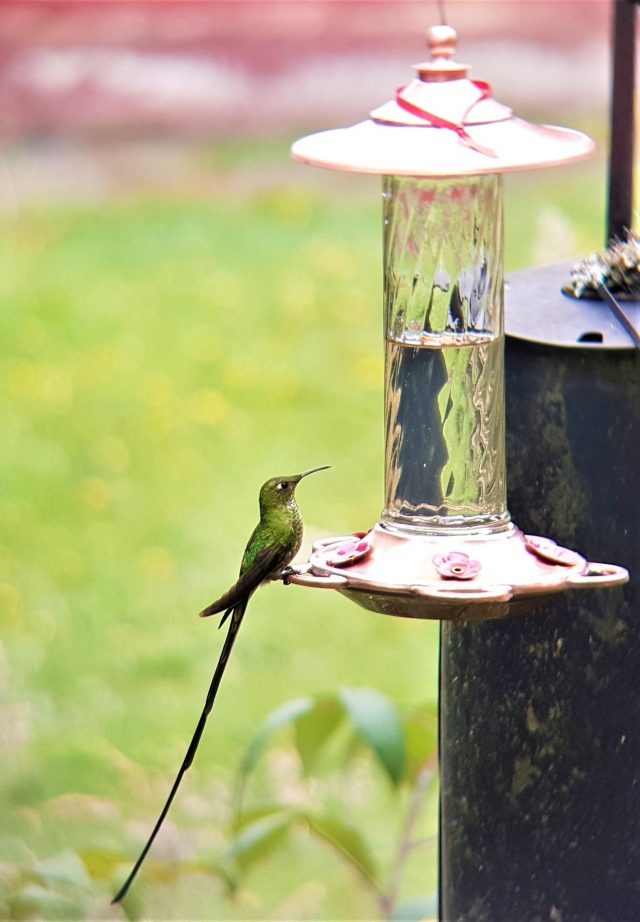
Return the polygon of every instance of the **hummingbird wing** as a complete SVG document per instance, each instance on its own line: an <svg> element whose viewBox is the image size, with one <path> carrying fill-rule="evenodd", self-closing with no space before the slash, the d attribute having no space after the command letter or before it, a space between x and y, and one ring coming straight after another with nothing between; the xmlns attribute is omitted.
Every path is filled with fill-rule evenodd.
<svg viewBox="0 0 640 922"><path fill-rule="evenodd" d="M200 617L207 617L225 610L224 621L228 616L229 611L243 599L247 600L254 590L277 569L278 565L283 559L283 546L274 543L265 547L257 553L253 562L249 568L242 573L236 583L222 596L200 612Z"/></svg>
<svg viewBox="0 0 640 922"><path fill-rule="evenodd" d="M129 876L112 901L113 905L123 899L136 876L160 829L172 803L184 775L192 763L206 724L208 716L212 709L220 683L249 600L247 596L233 607L230 625L206 698L203 710L183 761L164 806L152 831Z"/></svg>

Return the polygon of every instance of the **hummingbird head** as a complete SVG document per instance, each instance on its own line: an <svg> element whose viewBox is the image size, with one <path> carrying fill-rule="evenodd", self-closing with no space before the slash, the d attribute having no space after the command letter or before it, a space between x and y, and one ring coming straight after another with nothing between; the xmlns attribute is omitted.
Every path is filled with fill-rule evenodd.
<svg viewBox="0 0 640 922"><path fill-rule="evenodd" d="M300 480L312 473L323 470L328 469L329 465L307 470L301 473L295 475L276 477L269 480L264 483L260 491L260 510L289 505L294 500L294 495L296 487Z"/></svg>

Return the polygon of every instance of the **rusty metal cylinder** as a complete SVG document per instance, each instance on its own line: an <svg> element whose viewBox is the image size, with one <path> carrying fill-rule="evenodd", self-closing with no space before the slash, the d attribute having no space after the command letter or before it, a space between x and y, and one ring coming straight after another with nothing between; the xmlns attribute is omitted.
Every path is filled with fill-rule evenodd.
<svg viewBox="0 0 640 922"><path fill-rule="evenodd" d="M559 541L619 561L632 572L628 586L582 594L571 592L549 598L533 613L521 619L474 624L443 623L441 639L441 921L452 922L627 922L640 918L640 575L638 447L640 443L640 352L631 349L565 348L506 337L507 472L510 510L523 530L556 536Z"/></svg>

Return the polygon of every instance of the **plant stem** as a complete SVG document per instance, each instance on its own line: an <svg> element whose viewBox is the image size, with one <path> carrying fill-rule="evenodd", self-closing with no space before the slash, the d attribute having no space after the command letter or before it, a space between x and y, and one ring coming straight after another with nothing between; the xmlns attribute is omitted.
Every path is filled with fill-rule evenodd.
<svg viewBox="0 0 640 922"><path fill-rule="evenodd" d="M413 838L414 830L422 809L427 792L433 782L436 773L437 761L437 755L432 755L421 765L401 829L387 889L380 901L385 918L389 919L395 911L404 871L409 854L417 844Z"/></svg>

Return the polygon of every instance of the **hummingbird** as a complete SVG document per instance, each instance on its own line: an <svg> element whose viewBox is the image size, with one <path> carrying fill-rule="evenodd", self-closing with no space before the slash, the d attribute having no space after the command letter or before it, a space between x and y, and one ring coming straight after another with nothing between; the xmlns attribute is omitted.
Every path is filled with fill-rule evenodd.
<svg viewBox="0 0 640 922"><path fill-rule="evenodd" d="M193 762L208 717L212 709L221 680L250 598L258 587L267 581L286 578L287 574L293 572L289 565L299 550L302 541L303 521L295 499L295 488L304 477L330 467L322 466L291 476L276 477L268 480L262 485L259 496L260 519L246 546L240 568L239 578L230 589L200 612L200 618L224 612L219 628L230 618L228 631L206 698L202 712L185 756L164 806L146 843L127 879L113 899L112 904L118 903L125 897L156 837L169 810L184 775Z"/></svg>

